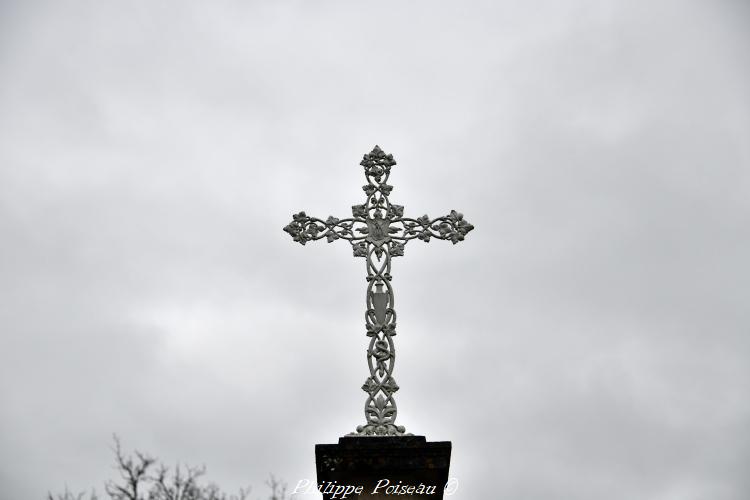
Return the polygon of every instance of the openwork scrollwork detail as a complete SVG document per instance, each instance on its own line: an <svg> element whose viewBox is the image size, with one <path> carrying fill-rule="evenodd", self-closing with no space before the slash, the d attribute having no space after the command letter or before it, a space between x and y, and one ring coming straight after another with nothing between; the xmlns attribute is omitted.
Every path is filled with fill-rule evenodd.
<svg viewBox="0 0 750 500"><path fill-rule="evenodd" d="M391 257L404 256L405 244L413 238L428 242L433 238L450 241L454 244L463 240L474 227L464 219L462 214L452 210L449 215L431 219L426 215L416 219L403 217L405 207L390 203L388 197L394 188L387 183L392 168L397 162L376 145L361 161L367 182L362 188L366 196L365 203L352 206L352 217L341 219L330 216L324 221L299 211L284 229L296 241L305 246L307 242L325 238L329 243L339 239L347 240L351 244L354 256L366 258L367 276L365 326L370 341L367 351L369 374L361 388L368 394L364 406L365 424L357 427L354 435L405 435L405 427L396 424L397 408L393 394L400 389L393 376L395 357L396 316L393 289L391 285Z"/></svg>

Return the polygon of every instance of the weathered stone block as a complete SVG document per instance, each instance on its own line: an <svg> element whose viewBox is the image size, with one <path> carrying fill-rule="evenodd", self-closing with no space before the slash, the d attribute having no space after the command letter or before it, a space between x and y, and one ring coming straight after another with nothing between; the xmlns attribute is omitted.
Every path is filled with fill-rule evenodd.
<svg viewBox="0 0 750 500"><path fill-rule="evenodd" d="M451 448L451 442L427 442L424 436L347 436L339 439L338 444L319 444L315 447L318 484L325 500L406 499L423 499L442 500L444 488L448 480Z"/></svg>

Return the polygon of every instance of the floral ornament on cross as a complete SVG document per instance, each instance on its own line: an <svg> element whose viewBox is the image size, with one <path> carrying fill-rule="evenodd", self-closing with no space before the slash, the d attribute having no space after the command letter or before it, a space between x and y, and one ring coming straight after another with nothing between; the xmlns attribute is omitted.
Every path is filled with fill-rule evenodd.
<svg viewBox="0 0 750 500"><path fill-rule="evenodd" d="M388 183L391 170L396 163L392 155L385 153L378 145L365 155L360 163L364 170L366 184L362 188L366 196L365 202L352 206L351 217L341 219L331 216L324 220L307 216L304 211L294 214L291 222L283 228L295 241L303 245L310 241L326 238L328 242L346 240L351 244L353 256L366 258L367 304L365 317L366 335L368 339L367 358L370 375L361 388L368 394L365 403L365 424L357 426L355 435L393 436L406 434L404 427L395 423L397 413L394 394L399 388L392 375L395 359L396 314L391 284L391 258L404 255L406 242L416 239L428 242L434 239L450 241L455 244L463 239L475 227L466 221L461 213L453 210L447 215L431 219L427 215L417 218L404 217L404 206L391 203L389 199L394 187Z"/></svg>

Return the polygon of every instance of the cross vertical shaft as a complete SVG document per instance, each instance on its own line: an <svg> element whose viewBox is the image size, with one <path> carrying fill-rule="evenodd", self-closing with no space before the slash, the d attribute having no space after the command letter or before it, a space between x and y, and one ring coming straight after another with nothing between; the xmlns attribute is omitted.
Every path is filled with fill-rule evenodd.
<svg viewBox="0 0 750 500"><path fill-rule="evenodd" d="M431 238L449 240L454 244L462 240L474 227L463 219L463 215L453 210L449 215L431 219L426 215L416 219L403 217L404 207L390 203L388 197L394 187L387 184L391 169L396 163L392 156L376 146L369 154L365 154L360 164L364 167L367 184L362 187L366 194L366 203L352 206L352 217L341 219L330 216L325 220L307 216L304 211L292 216L294 220L283 229L304 246L307 242L326 238L329 243L339 239L347 240L352 246L354 256L366 258L367 279L365 323L367 335L370 339L367 351L369 375L362 387L368 396L365 402L365 424L357 426L355 435L405 435L404 427L396 424L397 409L394 394L399 388L393 376L395 357L396 313L394 307L394 295L391 283L391 258L404 255L405 244L415 238L429 243Z"/></svg>

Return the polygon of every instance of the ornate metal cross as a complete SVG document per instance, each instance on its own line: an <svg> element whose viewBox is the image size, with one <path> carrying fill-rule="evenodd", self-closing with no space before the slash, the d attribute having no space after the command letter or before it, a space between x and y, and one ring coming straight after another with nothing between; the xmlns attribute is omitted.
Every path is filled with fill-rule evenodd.
<svg viewBox="0 0 750 500"><path fill-rule="evenodd" d="M352 245L354 257L366 257L367 278L366 303L367 309L365 315L367 336L371 339L366 353L370 375L361 388L368 394L364 407L366 424L358 426L354 435L404 435L405 427L395 424L397 409L393 393L400 389L392 375L395 363L395 348L393 338L396 334L396 313L394 309L394 295L391 283L391 257L403 256L405 244L415 238L428 242L433 238L450 241L454 244L462 240L474 227L463 219L463 215L453 210L449 215L431 219L426 215L416 219L403 217L404 207L390 203L388 197L394 187L387 184L391 169L396 163L391 154L386 154L376 145L369 154L365 154L360 164L364 167L367 183L363 188L367 196L365 204L352 206L352 218L340 219L330 216L324 221L301 212L293 216L292 222L283 229L302 245L310 241L326 238L329 243L339 239L347 240Z"/></svg>

